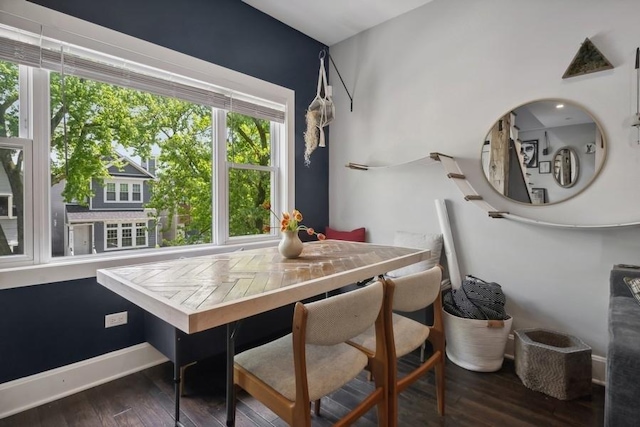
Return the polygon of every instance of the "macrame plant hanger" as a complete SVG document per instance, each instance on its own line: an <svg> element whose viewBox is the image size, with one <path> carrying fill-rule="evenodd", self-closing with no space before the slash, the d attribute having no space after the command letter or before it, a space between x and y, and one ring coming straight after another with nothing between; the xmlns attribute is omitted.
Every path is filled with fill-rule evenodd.
<svg viewBox="0 0 640 427"><path fill-rule="evenodd" d="M328 56L336 71L346 92L349 97L351 104L351 111L353 111L353 99L346 86L331 56L325 48L319 52L320 65L316 96L309 106L306 115L307 130L304 134L305 144L305 150L304 159L307 166L310 164L310 157L313 152L318 146L325 147L325 137L323 128L328 125L334 120L335 114L335 107L332 98L332 86L328 85L324 61L324 57Z"/></svg>

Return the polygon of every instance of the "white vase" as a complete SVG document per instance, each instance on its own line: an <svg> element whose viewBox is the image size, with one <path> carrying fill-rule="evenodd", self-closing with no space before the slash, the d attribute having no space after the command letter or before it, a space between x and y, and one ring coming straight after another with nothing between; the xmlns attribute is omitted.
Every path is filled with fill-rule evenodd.
<svg viewBox="0 0 640 427"><path fill-rule="evenodd" d="M299 257L303 249L303 245L298 235L298 231L283 231L282 234L282 238L278 246L279 253L284 257L289 259L293 259Z"/></svg>

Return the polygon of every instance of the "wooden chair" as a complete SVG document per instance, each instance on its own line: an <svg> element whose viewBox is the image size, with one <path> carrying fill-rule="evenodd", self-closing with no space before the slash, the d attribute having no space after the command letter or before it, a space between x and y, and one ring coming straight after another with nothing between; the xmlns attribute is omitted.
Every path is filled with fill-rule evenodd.
<svg viewBox="0 0 640 427"><path fill-rule="evenodd" d="M384 284L378 281L373 285L308 304L298 302L295 307L292 333L274 341L236 355L234 367L234 383L260 401L291 426L311 426L310 403L338 389L354 378L368 366L372 369L375 379L375 390L334 425L349 425L377 404L379 425L386 426L388 421L388 399L390 395L388 380L385 325L383 305ZM367 354L345 342L364 332L371 327L376 341Z"/></svg>
<svg viewBox="0 0 640 427"><path fill-rule="evenodd" d="M445 391L445 341L442 316L441 282L442 278L442 267L438 265L428 270L393 279L384 279L393 297L385 300L386 304L385 311L392 318L392 322L387 322L386 340L389 345L390 387L390 417L396 417L397 411L397 395L428 371L435 368L436 384L437 410L440 415L444 415L445 403L444 399ZM410 374L398 379L396 370L397 359L421 347L427 339L433 344L433 354ZM416 321L392 312L392 310L407 312L411 312L426 308L433 303L434 321L432 326L428 326ZM375 340L372 329L351 340L351 344L371 355Z"/></svg>

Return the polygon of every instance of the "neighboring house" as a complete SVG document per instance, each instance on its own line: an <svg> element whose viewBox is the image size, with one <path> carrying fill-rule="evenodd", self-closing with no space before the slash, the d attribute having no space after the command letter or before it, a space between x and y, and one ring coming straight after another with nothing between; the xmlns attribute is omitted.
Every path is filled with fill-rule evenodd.
<svg viewBox="0 0 640 427"><path fill-rule="evenodd" d="M8 177L3 167L0 167L0 225L12 250L18 245L17 224L17 216L13 199L13 192L12 192Z"/></svg>
<svg viewBox="0 0 640 427"><path fill-rule="evenodd" d="M65 204L65 218L66 232L64 236L64 255L78 255L114 251L155 247L158 239L155 221L150 216L154 211L143 206L149 202L151 194L149 182L155 179L155 160L153 159L140 165L123 155L117 162L125 166L110 164L107 168L110 175L101 186L95 178L91 183L94 196L89 201L89 207L71 203Z"/></svg>

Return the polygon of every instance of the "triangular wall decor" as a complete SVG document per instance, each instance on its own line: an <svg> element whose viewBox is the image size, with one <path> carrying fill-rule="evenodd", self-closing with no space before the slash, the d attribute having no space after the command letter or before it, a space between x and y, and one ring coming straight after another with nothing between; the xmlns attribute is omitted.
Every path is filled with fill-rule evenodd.
<svg viewBox="0 0 640 427"><path fill-rule="evenodd" d="M591 73L610 69L614 68L610 61L606 58L590 40L586 38L562 77L563 79Z"/></svg>

